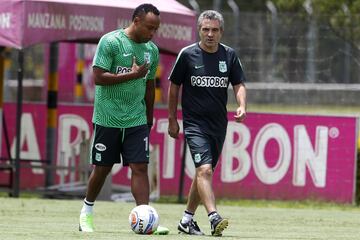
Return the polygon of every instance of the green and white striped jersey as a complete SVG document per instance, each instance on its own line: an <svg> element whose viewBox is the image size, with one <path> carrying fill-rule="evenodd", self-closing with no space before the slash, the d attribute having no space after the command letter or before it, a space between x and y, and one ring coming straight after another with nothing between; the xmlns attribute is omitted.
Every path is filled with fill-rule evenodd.
<svg viewBox="0 0 360 240"><path fill-rule="evenodd" d="M157 66L159 61L159 50L153 42L141 43L137 43L127 37L122 28L115 31L107 33L100 39L93 61L93 65L111 73L117 74L131 71L133 56L135 56L137 65L141 65L146 61L150 63L149 71L146 77L137 79L130 80L126 82L113 85L108 85L104 86L96 85L95 90L95 96L93 118L93 123L106 127L127 128L142 125L147 123L146 114L146 107L144 98L146 89L146 81L150 80L154 81Z"/></svg>

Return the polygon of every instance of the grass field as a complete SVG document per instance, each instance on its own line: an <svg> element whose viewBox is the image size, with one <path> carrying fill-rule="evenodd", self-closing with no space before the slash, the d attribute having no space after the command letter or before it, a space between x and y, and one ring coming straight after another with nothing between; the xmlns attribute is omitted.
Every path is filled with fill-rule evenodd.
<svg viewBox="0 0 360 240"><path fill-rule="evenodd" d="M186 236L177 234L176 227L184 208L184 204L174 204L156 203L152 204L157 210L161 218L161 224L170 228L170 236L143 236L134 234L130 229L128 221L128 214L135 204L131 203L110 202L98 201L95 208L95 220L96 232L89 234L78 232L78 216L82 204L81 200L58 200L22 198L14 199L5 197L0 199L0 239L4 240L31 239L60 239L64 240L73 239L128 239L207 239L211 238L209 224L202 205L195 217L199 225L207 235L203 237ZM230 222L229 228L225 230L222 239L282 239L286 240L299 239L360 239L360 211L359 207L324 205L319 206L315 205L276 204L274 205L269 202L249 202L245 204L230 205L226 204L218 204L218 208L221 214L229 218Z"/></svg>

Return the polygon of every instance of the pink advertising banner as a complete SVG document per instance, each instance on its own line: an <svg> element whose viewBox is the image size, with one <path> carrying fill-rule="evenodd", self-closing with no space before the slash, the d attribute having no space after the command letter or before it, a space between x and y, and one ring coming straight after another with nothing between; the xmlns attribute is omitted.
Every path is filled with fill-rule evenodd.
<svg viewBox="0 0 360 240"><path fill-rule="evenodd" d="M356 177L356 160L357 118L349 117L318 116L256 113L249 113L245 122L240 124L232 121L234 113L228 113L229 121L226 138L221 157L213 178L216 196L230 198L265 199L286 199L290 200L313 199L352 203L354 200ZM167 112L160 109L157 113L156 129L152 133L152 144L160 145L161 179L161 195L177 195L179 182L182 151L182 141L175 141L167 136ZM195 170L189 152L187 152L185 174L185 193L188 191Z"/></svg>
<svg viewBox="0 0 360 240"><path fill-rule="evenodd" d="M350 117L249 113L245 123L235 123L231 111L228 116L229 120L227 135L221 157L214 176L214 187L216 196L230 198L263 199L296 200L313 199L343 203L353 203L355 195L356 175L356 147L358 119L354 117ZM179 140L174 140L167 135L167 111L163 109L155 109L155 122L151 134L150 146L152 161L156 161L158 169L158 180L161 195L177 195L180 175L181 160L183 155L183 142L182 129ZM68 166L72 164L79 165L80 144L82 140L82 132L88 140L92 134L91 118L92 114L92 105L77 106L71 105L58 105L57 153L56 162L57 166ZM40 104L23 104L21 147L20 158L37 160L45 158L46 134L46 105ZM31 188L44 186L44 173L42 169L36 168L23 168L21 172L21 188ZM14 153L15 139L15 104L6 103L3 108L8 130L11 150ZM128 186L130 185L128 169L118 165L112 171L114 184ZM184 185L187 194L195 170L190 154L186 152L186 163ZM56 181L69 182L71 178L71 171L56 171ZM7 172L0 172L0 184L6 182L9 176ZM7 154L4 138L2 144L2 157ZM71 163L75 153L76 163Z"/></svg>
<svg viewBox="0 0 360 240"><path fill-rule="evenodd" d="M141 4L149 1L138 0L126 1L102 0L1 0L0 9L0 46L12 47L22 49L35 44L60 41L77 41L96 42L103 34L130 25L133 9ZM196 17L194 12L183 5L173 0L155 0L150 2L157 7L161 13L161 25L153 41L163 50L173 53L177 53L183 47L193 42L196 38L195 33Z"/></svg>

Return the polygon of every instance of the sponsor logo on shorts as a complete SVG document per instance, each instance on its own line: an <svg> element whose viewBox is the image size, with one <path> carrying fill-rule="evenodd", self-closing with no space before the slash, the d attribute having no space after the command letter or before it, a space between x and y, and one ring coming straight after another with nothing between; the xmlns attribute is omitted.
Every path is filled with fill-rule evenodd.
<svg viewBox="0 0 360 240"><path fill-rule="evenodd" d="M192 86L201 87L208 87L227 88L228 86L228 77L224 77L208 76L191 76L191 84Z"/></svg>
<svg viewBox="0 0 360 240"><path fill-rule="evenodd" d="M194 155L194 160L197 164L198 163L201 161L201 155L198 153Z"/></svg>
<svg viewBox="0 0 360 240"><path fill-rule="evenodd" d="M101 153L96 153L95 156L95 160L99 162L101 161Z"/></svg>
<svg viewBox="0 0 360 240"><path fill-rule="evenodd" d="M96 145L95 143L95 148L99 151L101 152L106 150L106 146L105 145L101 143L97 143Z"/></svg>

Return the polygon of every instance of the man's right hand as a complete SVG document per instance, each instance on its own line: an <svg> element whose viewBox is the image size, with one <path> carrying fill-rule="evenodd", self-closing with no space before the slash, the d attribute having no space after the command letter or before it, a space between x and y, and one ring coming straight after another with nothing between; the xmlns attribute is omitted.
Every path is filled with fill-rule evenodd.
<svg viewBox="0 0 360 240"><path fill-rule="evenodd" d="M179 125L176 119L170 118L169 117L168 133L171 137L177 139L179 135Z"/></svg>
<svg viewBox="0 0 360 240"><path fill-rule="evenodd" d="M149 68L149 64L146 62L142 65L140 65L140 66L136 64L136 58L137 57L133 56L132 68L131 72L133 73L134 79L142 78L143 77L148 73Z"/></svg>

